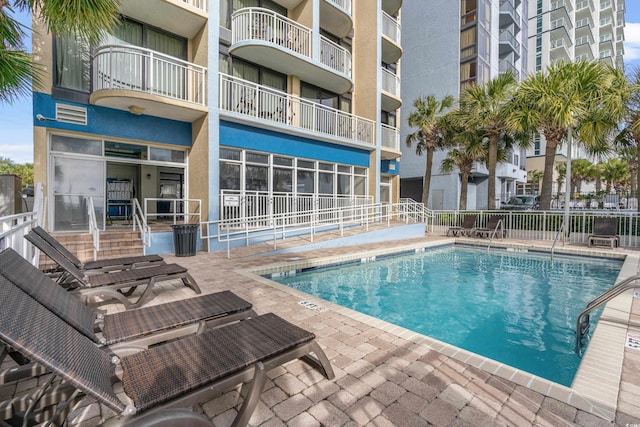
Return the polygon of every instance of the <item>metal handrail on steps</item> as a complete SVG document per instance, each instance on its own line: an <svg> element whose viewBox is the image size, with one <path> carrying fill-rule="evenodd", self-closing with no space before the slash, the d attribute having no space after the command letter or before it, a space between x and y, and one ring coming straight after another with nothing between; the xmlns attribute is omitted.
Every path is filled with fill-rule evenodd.
<svg viewBox="0 0 640 427"><path fill-rule="evenodd" d="M142 209L137 199L133 198L131 201L133 209L132 215L133 231L139 230L141 240L143 244L143 253L146 254L146 248L151 246L151 230L149 226L146 221L146 218Z"/></svg>
<svg viewBox="0 0 640 427"><path fill-rule="evenodd" d="M87 200L87 208L89 227L89 233L91 234L93 245L93 261L97 260L97 254L100 249L100 231L98 227L95 213L95 209L93 199L90 195L86 198Z"/></svg>
<svg viewBox="0 0 640 427"><path fill-rule="evenodd" d="M574 351L580 356L582 356L582 349L584 337L590 328L590 313L608 302L617 296L628 290L633 289L640 288L640 283L633 283L640 279L640 275L633 275L614 285L609 289L593 299L589 302L584 310L578 315L576 325L576 341Z"/></svg>

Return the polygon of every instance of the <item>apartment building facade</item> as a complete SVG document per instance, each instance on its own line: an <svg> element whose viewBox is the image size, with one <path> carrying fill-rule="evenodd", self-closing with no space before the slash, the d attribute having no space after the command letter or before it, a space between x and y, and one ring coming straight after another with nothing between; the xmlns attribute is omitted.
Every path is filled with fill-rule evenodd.
<svg viewBox="0 0 640 427"><path fill-rule="evenodd" d="M625 0L529 0L529 62L531 66L531 72L537 72L545 69L551 64L561 61L585 60L590 61L599 60L618 68L623 68L625 12ZM535 137L533 146L527 150L527 170L544 171L545 140L543 134ZM591 160L578 144L572 144L572 158L585 158ZM555 164L566 162L567 156L567 147L564 143L558 151ZM554 175L554 183L553 194L564 190L562 185L559 189Z"/></svg>
<svg viewBox="0 0 640 427"><path fill-rule="evenodd" d="M465 88L484 83L500 74L510 71L520 80L526 76L528 56L527 51L527 0L430 0L424 1L408 0L403 3L403 50L402 97L404 104L400 126L402 146L401 196L421 200L423 179L425 175L425 156L415 155L415 147L407 147L404 143L407 136L416 130L408 127L407 120L413 100L420 96L434 95L439 99L451 94L457 99ZM479 162L475 163L468 188L467 207L471 209L482 209L488 206L488 185L495 185L499 203L515 193L517 183L526 181L524 151L516 149L509 153L507 162L500 163L496 171L496 182L488 183L488 171L485 165ZM434 154L429 202L429 209L458 209L460 196L460 177L458 173L441 173L440 168L441 162L447 157L447 151L439 150Z"/></svg>
<svg viewBox="0 0 640 427"><path fill-rule="evenodd" d="M44 184L48 203L47 228L51 231L87 230L87 200L91 198L99 225L103 229L129 217L132 200L154 218L197 210L202 221L214 221L230 211L241 217L265 213L256 201L279 206L264 209L292 210L292 204L279 204L273 200L304 200L305 208L373 201L389 203L399 198L399 134L397 119L400 106L400 16L401 0L352 1L348 0L187 0L122 1L120 24L96 46L89 46L81 40L33 31L33 55L46 71L42 84L33 91L35 180ZM158 233L149 252L163 252L170 246L171 233Z"/></svg>

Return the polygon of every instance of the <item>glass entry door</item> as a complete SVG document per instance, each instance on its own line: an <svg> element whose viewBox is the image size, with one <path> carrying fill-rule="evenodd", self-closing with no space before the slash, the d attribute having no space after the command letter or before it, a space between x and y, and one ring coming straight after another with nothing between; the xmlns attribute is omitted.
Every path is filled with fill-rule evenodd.
<svg viewBox="0 0 640 427"><path fill-rule="evenodd" d="M51 219L52 218L54 231L77 231L89 229L89 222L87 210L89 196L93 198L95 214L99 229L104 229L105 183L105 161L101 160L65 156L53 155L52 160L53 184L52 193L53 198Z"/></svg>

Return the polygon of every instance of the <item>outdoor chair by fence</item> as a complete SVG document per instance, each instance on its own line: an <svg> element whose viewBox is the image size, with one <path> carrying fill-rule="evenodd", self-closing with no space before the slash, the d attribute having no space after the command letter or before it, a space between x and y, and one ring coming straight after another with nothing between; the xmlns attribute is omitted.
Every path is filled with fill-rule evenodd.
<svg viewBox="0 0 640 427"><path fill-rule="evenodd" d="M184 285L200 294L201 290L187 269L177 264L158 264L147 267L128 270L116 271L93 274L79 270L76 266L56 251L50 251L47 255L57 263L64 271L55 277L57 283L74 291L85 297L95 296L115 298L127 308L138 308L154 296L152 291L157 283L163 281L181 279ZM144 287L142 294L133 302L128 299L138 286ZM24 237L31 242L41 240L40 236L29 234ZM128 288L127 292L122 290Z"/></svg>
<svg viewBox="0 0 640 427"><path fill-rule="evenodd" d="M139 425L147 425L158 416L177 425L188 425L193 415L177 408L190 408L244 382L248 390L233 425L245 426L257 404L266 380L266 372L289 361L300 358L309 363L328 379L334 378L332 367L312 334L270 313L160 345L137 353L121 357L117 371L111 356L17 287L0 283L0 298L7 309L0 311L0 340L45 367L68 384L119 414L117 422L137 421ZM44 398L56 402L56 396L44 392ZM115 394L118 389L123 391L123 401ZM114 379L119 379L122 386L114 388ZM63 409L66 402L57 401ZM52 385L46 381L43 387ZM0 282L7 280L1 275Z"/></svg>
<svg viewBox="0 0 640 427"><path fill-rule="evenodd" d="M589 235L588 240L588 246L591 247L597 242L604 242L613 248L619 246L618 227L617 217L595 217L593 224L593 234Z"/></svg>
<svg viewBox="0 0 640 427"><path fill-rule="evenodd" d="M83 262L56 239L42 228L38 226L34 228L30 231L28 240L51 258L49 254L53 249L82 271L97 270L103 271L124 270L140 267L144 267L159 263L163 263L163 258L158 255L149 255L114 258ZM41 239L33 238L34 235Z"/></svg>
<svg viewBox="0 0 640 427"><path fill-rule="evenodd" d="M8 248L0 252L0 274L14 286L18 287L52 312L97 344L110 346L112 351L118 353L149 346L172 339L201 332L206 329L257 315L250 304L230 291L224 291L142 308L109 314L103 314L87 306L76 296L66 291L47 276L33 266L12 249Z"/></svg>
<svg viewBox="0 0 640 427"><path fill-rule="evenodd" d="M492 215L488 217L486 225L484 228L475 228L473 232L473 236L480 237L486 237L484 238L492 237L495 230L495 236L502 238L506 237L505 217L501 215Z"/></svg>
<svg viewBox="0 0 640 427"><path fill-rule="evenodd" d="M472 214L470 215L466 215L463 220L460 226L454 226L450 227L447 231L447 236L469 236L473 235L473 232L477 218L478 214Z"/></svg>

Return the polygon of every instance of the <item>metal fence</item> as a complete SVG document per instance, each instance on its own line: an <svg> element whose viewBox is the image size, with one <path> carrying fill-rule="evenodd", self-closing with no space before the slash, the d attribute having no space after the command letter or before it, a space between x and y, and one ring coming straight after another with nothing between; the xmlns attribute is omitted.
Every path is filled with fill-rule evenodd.
<svg viewBox="0 0 640 427"><path fill-rule="evenodd" d="M554 241L563 221L564 211L532 211L522 212L501 210L503 211L433 211L432 222L430 228L434 234L446 234L449 227L461 225L463 216L474 214L478 215L475 227L480 228L485 227L489 217L493 215L500 215L504 217L504 226L506 230L506 237L512 239ZM638 212L580 210L570 212L568 243L587 243L589 235L593 232L594 217L617 217L620 246L633 247L640 247L640 225Z"/></svg>

